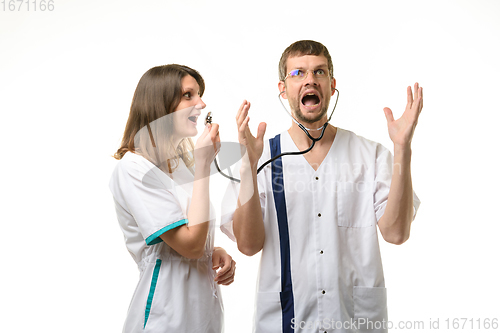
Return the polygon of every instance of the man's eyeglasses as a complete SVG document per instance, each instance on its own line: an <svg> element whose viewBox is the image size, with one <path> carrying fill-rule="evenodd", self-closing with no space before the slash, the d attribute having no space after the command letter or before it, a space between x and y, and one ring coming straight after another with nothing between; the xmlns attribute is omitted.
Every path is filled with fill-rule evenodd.
<svg viewBox="0 0 500 333"><path fill-rule="evenodd" d="M328 72L328 71L323 69L309 70L295 69L288 73L289 74L285 77L285 81L288 77L296 81L301 81L305 79L308 75L308 72L312 72L313 76L318 79L325 79L329 77Z"/></svg>

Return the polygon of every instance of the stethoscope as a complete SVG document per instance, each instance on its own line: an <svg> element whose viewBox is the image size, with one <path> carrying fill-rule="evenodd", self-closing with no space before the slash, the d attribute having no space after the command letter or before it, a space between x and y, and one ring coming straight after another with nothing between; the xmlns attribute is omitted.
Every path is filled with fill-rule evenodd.
<svg viewBox="0 0 500 333"><path fill-rule="evenodd" d="M326 123L322 127L315 129L311 129L307 128L297 121L292 115L286 108L281 99L281 95L286 91L282 91L278 94L278 98L282 106L286 112L298 126L307 136L307 137L313 141L310 147L302 151L296 152L288 152L282 153L270 159L260 166L257 171L257 174L268 164L281 157L287 155L299 155L304 154L312 150L316 142L322 139L325 131L337 105L339 94L338 89L335 89L337 95L334 107ZM233 181L240 183L240 180L225 174L221 171L217 162L217 160L215 157L214 163L218 172L225 177ZM315 130L316 131L321 130L320 135L316 138L310 135L309 131Z"/></svg>

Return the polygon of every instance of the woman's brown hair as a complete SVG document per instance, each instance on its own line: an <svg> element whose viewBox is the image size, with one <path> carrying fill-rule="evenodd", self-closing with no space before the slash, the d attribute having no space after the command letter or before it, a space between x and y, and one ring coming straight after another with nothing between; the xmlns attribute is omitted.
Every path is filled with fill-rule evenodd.
<svg viewBox="0 0 500 333"><path fill-rule="evenodd" d="M113 157L119 160L129 151L141 155L166 172L171 172L177 167L179 158L183 160L187 167L191 167L194 163L191 152L195 145L190 138L184 138L177 147L173 147L172 139L173 125L171 117L164 117L175 111L182 97L182 79L189 74L198 82L200 96L204 94L205 86L202 76L195 70L186 66L174 64L152 67L141 77L134 94L127 123L125 129L121 145Z"/></svg>

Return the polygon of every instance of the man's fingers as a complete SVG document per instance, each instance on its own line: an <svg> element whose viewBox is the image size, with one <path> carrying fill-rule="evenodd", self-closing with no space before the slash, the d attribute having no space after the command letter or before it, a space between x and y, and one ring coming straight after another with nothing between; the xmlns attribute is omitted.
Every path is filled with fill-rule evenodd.
<svg viewBox="0 0 500 333"><path fill-rule="evenodd" d="M414 103L415 103L413 115L413 121L416 123L423 107L423 100L422 89L423 88L419 87L417 97Z"/></svg>
<svg viewBox="0 0 500 333"><path fill-rule="evenodd" d="M243 122L244 122L248 115L248 112L245 110L244 109L240 115L239 119L237 120L237 124L238 128L240 128Z"/></svg>
<svg viewBox="0 0 500 333"><path fill-rule="evenodd" d="M420 104L420 111L419 111L420 113L423 107L423 89L424 88L420 87L420 99L421 97Z"/></svg>
<svg viewBox="0 0 500 333"><path fill-rule="evenodd" d="M420 113L422 106L422 88L418 86L420 85L417 83L415 83L415 99L413 103L412 108L413 109L416 116Z"/></svg>
<svg viewBox="0 0 500 333"><path fill-rule="evenodd" d="M387 107L383 108L384 112L387 122L390 123L394 121L394 119L393 114L391 109Z"/></svg>
<svg viewBox="0 0 500 333"><path fill-rule="evenodd" d="M250 118L251 117L247 116L240 126L239 129L240 132L245 132L247 128L248 123L249 123Z"/></svg>
<svg viewBox="0 0 500 333"><path fill-rule="evenodd" d="M267 126L268 125L264 122L261 122L258 127L257 134L257 139L259 140L263 139Z"/></svg>
<svg viewBox="0 0 500 333"><path fill-rule="evenodd" d="M411 86L408 86L407 89L407 104L406 108L407 110L411 108L413 103L413 95Z"/></svg>
<svg viewBox="0 0 500 333"><path fill-rule="evenodd" d="M418 102L417 109L420 103L420 87L418 82L416 82L414 86L415 96L415 98Z"/></svg>
<svg viewBox="0 0 500 333"><path fill-rule="evenodd" d="M246 101L245 100L241 106L236 118L237 124L239 127L241 123L246 117L247 116L250 105L250 103Z"/></svg>
<svg viewBox="0 0 500 333"><path fill-rule="evenodd" d="M237 122L238 120L240 115L244 107L247 103L247 102L245 99L242 104L240 106L237 113L235 118L236 120Z"/></svg>

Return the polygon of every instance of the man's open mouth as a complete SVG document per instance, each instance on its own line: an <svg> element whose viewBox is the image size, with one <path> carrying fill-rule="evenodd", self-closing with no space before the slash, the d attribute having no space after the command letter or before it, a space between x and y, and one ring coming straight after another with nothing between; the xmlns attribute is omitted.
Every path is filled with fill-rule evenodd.
<svg viewBox="0 0 500 333"><path fill-rule="evenodd" d="M304 106L316 106L320 103L320 99L317 94L313 92L308 92L310 93L305 94L302 99L301 102Z"/></svg>

